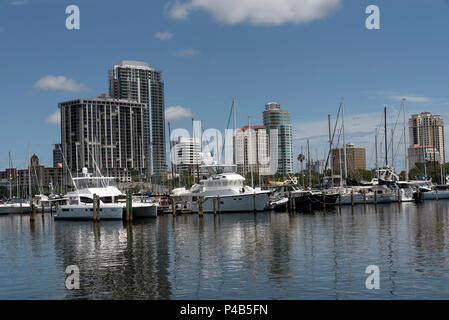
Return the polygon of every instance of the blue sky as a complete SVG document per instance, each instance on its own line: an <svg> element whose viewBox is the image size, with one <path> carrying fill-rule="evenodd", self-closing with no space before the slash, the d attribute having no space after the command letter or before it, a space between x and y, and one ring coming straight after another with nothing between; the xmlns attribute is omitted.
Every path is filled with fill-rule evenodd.
<svg viewBox="0 0 449 320"><path fill-rule="evenodd" d="M323 158L327 137L327 113L335 116L341 97L345 96L347 141L367 147L368 167L375 163L372 155L375 127L380 121L384 105L388 106L390 124L394 124L401 97L409 97L408 114L424 111L441 114L448 124L449 119L448 64L449 50L449 0L358 0L316 0L320 7L309 7L301 0L256 1L252 0L210 0L148 1L134 0L122 1L100 0L0 0L0 62L1 113L0 168L8 166L8 151L12 152L14 164L19 167L24 165L29 144L32 152L37 153L43 163L50 166L52 159L52 144L60 141L60 127L47 121L57 109L57 103L71 99L94 97L108 91L107 69L120 60L143 60L164 73L166 107L181 106L203 121L203 128L225 129L233 96L238 100L238 125L244 125L250 115L254 124L261 123L265 102L276 101L292 114L295 154L310 137L313 157ZM381 12L381 30L366 30L365 25L365 8L371 4L379 5ZM81 29L69 31L65 27L65 8L71 4L79 5L81 13ZM172 122L172 128L191 128L190 118ZM396 167L401 168L403 162L399 157ZM156 33L164 33L162 37L156 37Z"/></svg>

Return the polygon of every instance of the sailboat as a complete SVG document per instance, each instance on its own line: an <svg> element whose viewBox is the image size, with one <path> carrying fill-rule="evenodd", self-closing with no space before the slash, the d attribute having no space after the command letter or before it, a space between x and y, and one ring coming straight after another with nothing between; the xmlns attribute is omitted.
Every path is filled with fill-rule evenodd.
<svg viewBox="0 0 449 320"><path fill-rule="evenodd" d="M12 171L10 171L9 182L9 200L5 203L1 203L0 206L0 215L5 215L11 213L28 213L31 211L31 207L29 203L25 202L26 201L20 198L19 199L19 195L17 191L17 197L15 198L12 197L12 182L14 179L14 177L12 177ZM9 154L9 164L10 168L13 168L11 156L10 152ZM16 178L16 185L18 185L17 176Z"/></svg>

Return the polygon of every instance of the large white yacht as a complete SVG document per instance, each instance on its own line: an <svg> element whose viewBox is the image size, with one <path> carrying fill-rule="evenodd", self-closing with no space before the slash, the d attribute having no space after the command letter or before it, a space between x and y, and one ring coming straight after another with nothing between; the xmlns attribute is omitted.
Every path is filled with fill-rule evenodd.
<svg viewBox="0 0 449 320"><path fill-rule="evenodd" d="M235 167L228 165L203 165L199 168L205 169L209 172L209 176L203 176L199 183L194 185L188 190L184 188L174 189L171 196L175 198L186 199L191 203L191 212L199 212L198 200L202 199L202 207L204 213L214 213L214 197L215 199L215 210L223 212L239 212L264 211L268 203L271 191L267 190L255 189L249 186L244 185L245 178L238 174L233 172L220 172L226 167ZM213 168L217 170L213 174Z"/></svg>
<svg viewBox="0 0 449 320"><path fill-rule="evenodd" d="M100 220L118 220L123 218L124 212L126 212L126 195L121 192L115 185L115 178L105 177L93 177L87 173L87 169L83 168L83 177L72 178L75 187L75 191L67 193L65 197L67 200L67 204L60 206L54 218L58 220L93 220L93 200L95 194L100 197ZM148 217L149 218L157 217L157 204L153 203L146 203L137 201L133 201L132 205L133 209L133 217L138 218Z"/></svg>

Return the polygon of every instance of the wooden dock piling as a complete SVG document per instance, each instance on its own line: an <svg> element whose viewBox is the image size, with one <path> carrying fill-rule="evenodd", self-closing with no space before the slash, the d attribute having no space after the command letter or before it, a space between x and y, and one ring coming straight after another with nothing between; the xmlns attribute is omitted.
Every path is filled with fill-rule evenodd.
<svg viewBox="0 0 449 320"><path fill-rule="evenodd" d="M129 222L133 220L133 216L132 199L132 191L130 190L129 189L127 193L126 212L126 221Z"/></svg>
<svg viewBox="0 0 449 320"><path fill-rule="evenodd" d="M203 217L203 197L198 197L198 213L200 217Z"/></svg>
<svg viewBox="0 0 449 320"><path fill-rule="evenodd" d="M172 215L175 216L176 214L176 205L173 197L171 197L170 200L171 205L172 209Z"/></svg>
<svg viewBox="0 0 449 320"><path fill-rule="evenodd" d="M325 193L323 190L322 195L323 208L326 209L326 204Z"/></svg>
<svg viewBox="0 0 449 320"><path fill-rule="evenodd" d="M217 202L217 198L214 197L213 200L213 212L215 216L217 213L216 206Z"/></svg>
<svg viewBox="0 0 449 320"><path fill-rule="evenodd" d="M256 194L254 190L253 195L253 202L254 212L258 211L257 210L256 203Z"/></svg>
<svg viewBox="0 0 449 320"><path fill-rule="evenodd" d="M351 206L354 207L354 192L352 188L351 191Z"/></svg>
<svg viewBox="0 0 449 320"><path fill-rule="evenodd" d="M30 217L30 221L34 221L33 222L35 221L36 209L35 205L32 202L31 204L31 210Z"/></svg>
<svg viewBox="0 0 449 320"><path fill-rule="evenodd" d="M222 210L221 205L221 200L219 195L217 198L218 210L218 212L220 215Z"/></svg>

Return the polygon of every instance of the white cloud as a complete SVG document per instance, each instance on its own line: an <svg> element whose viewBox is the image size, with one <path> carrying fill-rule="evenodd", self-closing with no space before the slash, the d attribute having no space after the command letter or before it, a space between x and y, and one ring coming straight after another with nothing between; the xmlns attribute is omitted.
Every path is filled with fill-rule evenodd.
<svg viewBox="0 0 449 320"><path fill-rule="evenodd" d="M75 82L74 80L67 78L63 76L57 76L49 75L42 78L35 83L34 87L39 89L50 90L63 91L78 92L88 90L88 89L84 84Z"/></svg>
<svg viewBox="0 0 449 320"><path fill-rule="evenodd" d="M23 5L28 3L28 1L26 0L10 0L10 4L13 5Z"/></svg>
<svg viewBox="0 0 449 320"><path fill-rule="evenodd" d="M156 38L160 40L167 41L165 40L170 40L174 35L174 33L166 32L158 32L153 36Z"/></svg>
<svg viewBox="0 0 449 320"><path fill-rule="evenodd" d="M198 54L200 53L192 48L186 48L188 49L181 50L177 52L176 53L177 56L188 57L193 56Z"/></svg>
<svg viewBox="0 0 449 320"><path fill-rule="evenodd" d="M432 102L433 100L433 99L429 97L419 96L409 95L408 97L407 95L403 96L399 96L395 95L396 96L392 96L388 97L392 100L397 101L402 101L403 97L404 98L408 101L406 102L419 103L425 103Z"/></svg>
<svg viewBox="0 0 449 320"><path fill-rule="evenodd" d="M187 108L177 105L179 106L171 106L165 109L165 119L168 121L176 121L181 120L187 118L192 118L194 115L189 108Z"/></svg>
<svg viewBox="0 0 449 320"><path fill-rule="evenodd" d="M253 25L258 25L277 26L286 23L306 23L323 18L333 13L342 6L342 0L191 0L177 1L166 8L166 10L173 19L182 20L186 19L192 11L204 11L211 14L217 21L226 24L230 24L249 23Z"/></svg>
<svg viewBox="0 0 449 320"><path fill-rule="evenodd" d="M57 110L47 118L46 123L56 125L60 125L61 115L60 117L60 112L61 111Z"/></svg>

